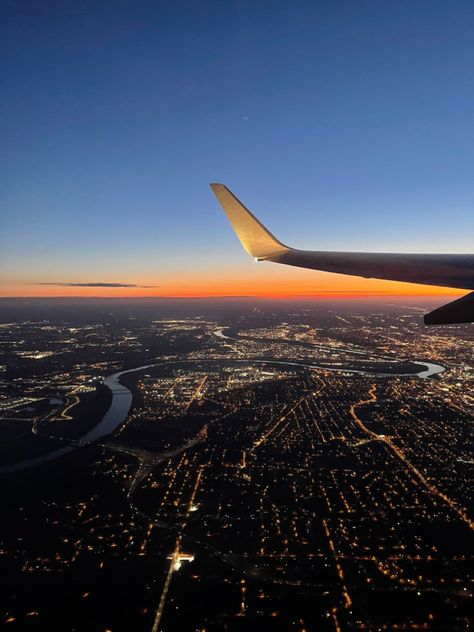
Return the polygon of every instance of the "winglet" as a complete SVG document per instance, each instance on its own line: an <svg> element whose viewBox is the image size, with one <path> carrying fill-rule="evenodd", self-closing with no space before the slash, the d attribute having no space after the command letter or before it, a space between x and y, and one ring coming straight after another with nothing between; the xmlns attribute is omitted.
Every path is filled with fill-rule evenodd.
<svg viewBox="0 0 474 632"><path fill-rule="evenodd" d="M210 186L216 196L240 241L247 252L252 256L259 260L263 260L289 251L290 249L273 236L261 223L232 193L225 185L217 183L211 183Z"/></svg>

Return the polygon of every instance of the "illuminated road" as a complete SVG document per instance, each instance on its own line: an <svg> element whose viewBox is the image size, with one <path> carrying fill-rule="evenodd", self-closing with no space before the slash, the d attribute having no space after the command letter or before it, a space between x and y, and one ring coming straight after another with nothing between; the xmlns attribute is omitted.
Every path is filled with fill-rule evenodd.
<svg viewBox="0 0 474 632"><path fill-rule="evenodd" d="M290 408L290 410L280 417L270 429L265 433L256 441L252 447L249 452L251 453L267 440L284 421L295 411L306 398L308 396L304 395Z"/></svg>
<svg viewBox="0 0 474 632"><path fill-rule="evenodd" d="M68 397L72 396L72 401L67 406L60 414L59 417L64 419L67 420L71 420L74 418L73 417L67 414L70 410L78 404L80 400L78 396L75 393L75 391L71 391L68 395Z"/></svg>
<svg viewBox="0 0 474 632"><path fill-rule="evenodd" d="M202 473L204 468L202 465L198 470L194 486L188 503L186 512L178 534L173 552L171 555L170 564L162 592L152 628L152 632L158 632L160 623L163 613L169 588L171 583L172 577L174 572L179 569L179 562L180 548L183 535L189 515L194 504L195 497L200 484Z"/></svg>
<svg viewBox="0 0 474 632"><path fill-rule="evenodd" d="M385 444L398 458L403 464L433 496L438 497L445 504L455 511L461 520L472 530L474 530L474 522L470 519L465 510L458 505L449 497L429 482L425 477L407 458L404 452L397 446L393 442L390 437L376 433L365 426L356 413L356 409L377 401L376 386L374 383L369 390L369 398L358 402L350 406L349 413L358 427L374 441L379 441Z"/></svg>

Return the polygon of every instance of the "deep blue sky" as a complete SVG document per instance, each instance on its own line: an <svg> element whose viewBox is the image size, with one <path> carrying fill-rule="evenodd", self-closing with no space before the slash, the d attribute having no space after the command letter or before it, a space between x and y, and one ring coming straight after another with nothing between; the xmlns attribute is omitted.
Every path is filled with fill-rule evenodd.
<svg viewBox="0 0 474 632"><path fill-rule="evenodd" d="M1 280L4 285L42 281L153 281L170 289L174 278L187 276L199 285L201 279L228 274L253 275L252 261L246 259L207 185L212 181L224 181L283 241L303 248L393 251L474 251L474 3L470 1L333 1L329 2L141 1L0 1L0 138Z"/></svg>

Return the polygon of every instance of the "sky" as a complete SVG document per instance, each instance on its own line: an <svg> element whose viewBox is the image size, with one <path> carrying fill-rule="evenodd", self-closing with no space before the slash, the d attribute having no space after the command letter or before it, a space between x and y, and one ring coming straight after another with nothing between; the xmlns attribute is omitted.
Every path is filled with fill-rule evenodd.
<svg viewBox="0 0 474 632"><path fill-rule="evenodd" d="M302 249L395 252L474 252L474 4L470 1L267 1L53 0L0 0L0 296L217 296L221 295L306 296L428 294L447 290L322 273L252 261L242 249L207 184L223 181L283 242Z"/></svg>

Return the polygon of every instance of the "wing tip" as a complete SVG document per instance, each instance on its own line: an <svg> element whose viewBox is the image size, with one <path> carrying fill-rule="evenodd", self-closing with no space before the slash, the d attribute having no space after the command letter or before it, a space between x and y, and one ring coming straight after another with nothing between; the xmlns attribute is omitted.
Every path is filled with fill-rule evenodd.
<svg viewBox="0 0 474 632"><path fill-rule="evenodd" d="M231 225L245 250L252 256L257 259L269 259L273 256L288 251L288 247L281 243L245 206L232 192L225 184L213 182L210 186L217 198Z"/></svg>

